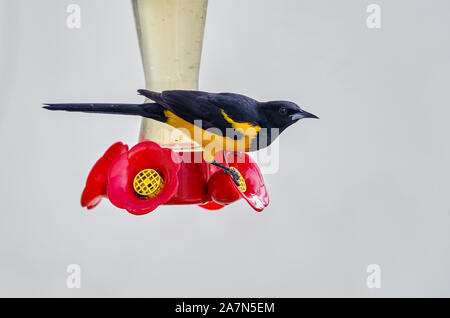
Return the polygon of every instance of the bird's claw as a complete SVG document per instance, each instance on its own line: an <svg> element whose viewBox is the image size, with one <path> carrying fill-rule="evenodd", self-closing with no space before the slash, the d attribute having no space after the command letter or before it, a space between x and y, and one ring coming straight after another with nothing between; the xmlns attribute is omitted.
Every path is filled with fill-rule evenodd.
<svg viewBox="0 0 450 318"><path fill-rule="evenodd" d="M241 185L240 182L240 176L238 172L233 170L230 170L230 173L233 180L238 187Z"/></svg>
<svg viewBox="0 0 450 318"><path fill-rule="evenodd" d="M232 177L234 183L239 187L241 186L241 181L240 183L241 176L239 172L232 169L227 166L225 166L216 162L213 162L212 164L218 167L227 175L231 176L231 179Z"/></svg>

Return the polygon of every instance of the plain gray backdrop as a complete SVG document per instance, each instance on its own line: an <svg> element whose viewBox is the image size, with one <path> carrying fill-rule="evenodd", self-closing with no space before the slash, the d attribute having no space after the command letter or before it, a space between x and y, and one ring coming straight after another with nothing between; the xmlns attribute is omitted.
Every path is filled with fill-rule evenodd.
<svg viewBox="0 0 450 318"><path fill-rule="evenodd" d="M110 144L120 140L132 145L136 144L141 118L52 112L41 109L42 102L142 102L135 90L145 85L131 6L128 0L45 0L1 0L0 5L0 152L0 296L112 297L117 296L180 297L262 297L339 296L343 297L450 296L450 228L449 164L450 2L417 0L313 0L209 0L199 89L214 92L226 91L242 93L261 100L280 99L292 100L321 117L320 121L306 120L286 131L280 138L280 168L278 173L264 176L272 199L269 208L258 214L242 201L215 213L192 206L163 206L147 216L136 217L104 201L93 211L83 210L78 201L91 166ZM366 28L367 6L372 2L382 6L382 28L376 30ZM82 29L66 28L66 7L73 2L81 6ZM82 289L66 288L67 265L81 265ZM381 265L381 289L369 289L366 285L368 264Z"/></svg>

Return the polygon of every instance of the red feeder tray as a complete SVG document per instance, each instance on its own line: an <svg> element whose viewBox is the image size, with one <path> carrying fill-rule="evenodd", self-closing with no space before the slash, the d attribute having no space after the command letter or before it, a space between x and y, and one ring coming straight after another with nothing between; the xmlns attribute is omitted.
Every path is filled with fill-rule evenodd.
<svg viewBox="0 0 450 318"><path fill-rule="evenodd" d="M127 145L120 142L113 144L97 162L92 169L88 177L81 199L82 206L91 209L98 205L103 197L108 197L112 204L129 212L136 215L147 214L163 204L177 205L184 204L196 204L208 210L217 210L242 198L246 200L256 211L262 211L269 203L268 194L264 184L262 175L256 163L246 154L235 155L226 151L224 156L219 154L216 160L238 171L241 175L241 186L239 187L234 183L231 177L218 168L207 163L203 160L201 152L175 152L166 148L161 148L158 144L151 141L142 141L129 150Z"/></svg>

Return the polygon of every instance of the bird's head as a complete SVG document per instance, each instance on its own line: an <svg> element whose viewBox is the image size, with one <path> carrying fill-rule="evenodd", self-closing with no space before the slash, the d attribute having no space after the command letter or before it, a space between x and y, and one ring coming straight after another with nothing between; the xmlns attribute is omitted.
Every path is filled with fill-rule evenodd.
<svg viewBox="0 0 450 318"><path fill-rule="evenodd" d="M316 119L320 118L313 114L303 110L296 104L292 102L286 101L270 101L262 104L262 110L264 113L267 120L270 124L271 128L279 128L281 132L288 127L301 119L306 118L316 118Z"/></svg>

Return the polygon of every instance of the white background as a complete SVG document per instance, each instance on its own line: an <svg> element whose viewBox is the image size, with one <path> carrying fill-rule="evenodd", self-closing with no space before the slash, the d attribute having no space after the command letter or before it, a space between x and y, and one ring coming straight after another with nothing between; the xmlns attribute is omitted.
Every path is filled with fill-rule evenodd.
<svg viewBox="0 0 450 318"><path fill-rule="evenodd" d="M449 1L273 0L211 0L208 9L201 74L201 90L238 92L261 100L284 99L295 101L322 119L305 120L289 129L280 138L280 172L265 177L271 197L271 206L258 215L243 200L219 212L209 212L194 206L164 206L145 216L136 217L105 202L90 212L80 208L79 198L91 166L110 144L120 140L132 145L137 141L140 118L52 112L41 109L42 102L142 102L135 90L145 86L130 2L125 0L65 1L1 0L0 5L0 263L0 296L107 296L191 297L348 296L370 297L389 296L450 296L450 202L449 189L450 171L449 114L450 49L448 33L450 26ZM382 29L374 30L366 28L367 7L371 2L382 5ZM77 31L66 28L67 7L72 2L82 6L82 27ZM74 262L82 268L82 289L66 288L66 267ZM366 267L374 262L382 268L381 289L366 288Z"/></svg>

